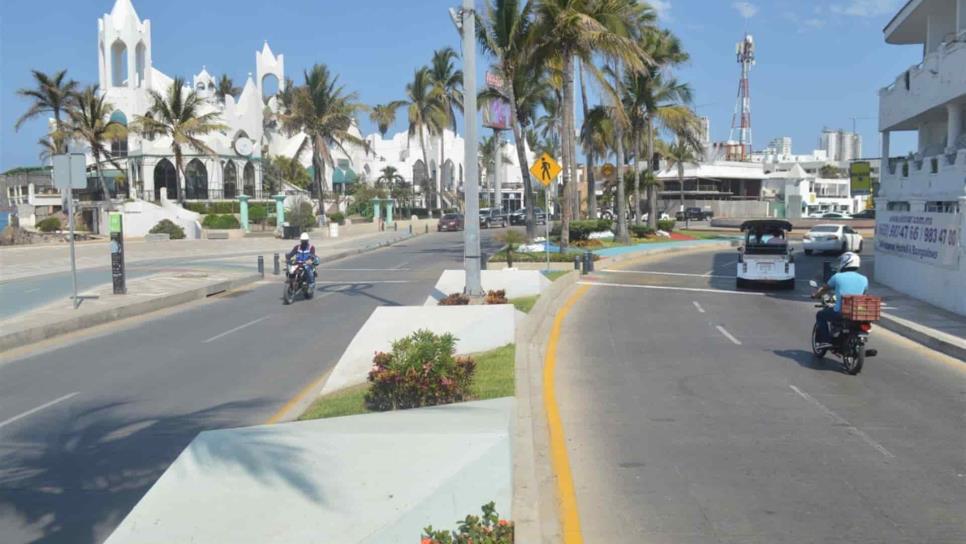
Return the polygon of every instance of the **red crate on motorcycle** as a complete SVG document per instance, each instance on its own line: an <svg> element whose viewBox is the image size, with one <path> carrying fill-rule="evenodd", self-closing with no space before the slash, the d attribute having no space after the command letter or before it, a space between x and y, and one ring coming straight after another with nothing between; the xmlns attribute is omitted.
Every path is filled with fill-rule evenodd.
<svg viewBox="0 0 966 544"><path fill-rule="evenodd" d="M876 321L880 319L881 300L879 297L867 295L849 295L843 297L842 306L842 316L846 319L853 321L860 321L865 322Z"/></svg>

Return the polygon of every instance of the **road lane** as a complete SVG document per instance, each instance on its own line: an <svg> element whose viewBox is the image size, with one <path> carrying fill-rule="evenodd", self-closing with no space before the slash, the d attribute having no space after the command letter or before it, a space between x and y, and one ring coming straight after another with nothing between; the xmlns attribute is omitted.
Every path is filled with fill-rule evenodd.
<svg viewBox="0 0 966 544"><path fill-rule="evenodd" d="M48 401L79 390L81 394L9 424L0 433L0 542L101 542L191 439L201 430L263 423L294 395L334 365L351 338L377 305L421 304L443 269L462 266L461 233L424 235L395 246L321 266L318 277L325 282L313 300L299 300L287 307L281 304L282 281L278 278L122 329L117 333L87 338L0 365L0 422ZM244 458L236 459L242 466L270 477L272 468ZM229 330L255 320L259 323L206 343ZM410 283L379 283L395 276ZM408 261L408 270L388 270ZM231 459L233 452L216 452Z"/></svg>
<svg viewBox="0 0 966 544"><path fill-rule="evenodd" d="M615 286L593 286L564 323L557 372L558 393L586 542L732 542L966 542L966 525L961 514L966 459L962 432L966 365L930 351L879 328L873 330L873 346L880 350L859 376L847 376L834 359L814 360L807 345L815 309L807 298L807 285L791 292L767 291L761 296L730 296L724 293L676 290L672 288L734 290L734 278L594 273L600 282L652 284L671 289L645 289ZM701 274L734 257L731 251L685 254L626 268ZM821 271L821 257L798 257L800 279Z"/></svg>

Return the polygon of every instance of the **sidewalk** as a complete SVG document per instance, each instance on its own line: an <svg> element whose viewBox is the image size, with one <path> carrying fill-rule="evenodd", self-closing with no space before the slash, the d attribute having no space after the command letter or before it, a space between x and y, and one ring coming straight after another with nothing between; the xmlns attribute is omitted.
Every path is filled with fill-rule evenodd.
<svg viewBox="0 0 966 544"><path fill-rule="evenodd" d="M966 317L947 311L878 283L872 282L870 293L882 297L884 306L879 324L883 327L931 348L966 362Z"/></svg>
<svg viewBox="0 0 966 544"><path fill-rule="evenodd" d="M128 278L126 295L114 295L112 283L104 283L78 292L82 296L96 296L100 298L84 300L77 310L73 309L69 293L53 298L49 304L15 313L0 322L0 352L41 341L64 334L186 303L261 280L252 257L249 264L233 262L238 260L238 254L223 255L225 266L219 267L211 265L187 266L180 264L147 276ZM325 241L321 247L317 246L317 254L322 262L328 262L393 244L411 237L407 232L385 232L342 240ZM265 255L265 273L272 275L272 252L284 253L291 249L293 243L289 240L274 240L275 246L262 251L253 250L254 254ZM0 285L0 292L5 287L17 288L16 284ZM160 244L180 244L180 242L163 242ZM69 290L68 280L62 287ZM258 247L249 243L248 248ZM17 302L11 294L10 299Z"/></svg>

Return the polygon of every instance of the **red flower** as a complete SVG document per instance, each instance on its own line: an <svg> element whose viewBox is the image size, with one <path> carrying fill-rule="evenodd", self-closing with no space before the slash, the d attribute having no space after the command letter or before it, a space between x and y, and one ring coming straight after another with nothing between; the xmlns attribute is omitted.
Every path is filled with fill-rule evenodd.
<svg viewBox="0 0 966 544"><path fill-rule="evenodd" d="M504 526L504 527L509 525L509 521L505 519L501 519L498 521L498 525L500 526Z"/></svg>

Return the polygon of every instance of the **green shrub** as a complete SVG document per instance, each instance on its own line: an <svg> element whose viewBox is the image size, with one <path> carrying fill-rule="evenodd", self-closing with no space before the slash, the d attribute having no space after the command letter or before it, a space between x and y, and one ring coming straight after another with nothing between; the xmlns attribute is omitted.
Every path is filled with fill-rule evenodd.
<svg viewBox="0 0 966 544"><path fill-rule="evenodd" d="M248 215L250 221L254 223L260 223L264 221L267 217L268 211L265 205L261 204L253 204L249 206Z"/></svg>
<svg viewBox="0 0 966 544"><path fill-rule="evenodd" d="M167 219L163 219L153 227L150 229L149 233L154 234L168 234L170 239L174 240L179 239L185 239L185 234L183 228Z"/></svg>
<svg viewBox="0 0 966 544"><path fill-rule="evenodd" d="M654 235L655 230L650 227L646 225L638 225L630 225L629 229L634 236L638 238L643 238L648 237Z"/></svg>
<svg viewBox="0 0 966 544"><path fill-rule="evenodd" d="M499 517L495 510L495 502L490 502L482 507L482 517L467 515L465 519L459 522L457 530L453 531L442 531L436 530L431 526L424 528L420 544L471 544L475 543L496 544L514 544L514 527L513 522Z"/></svg>
<svg viewBox="0 0 966 544"><path fill-rule="evenodd" d="M341 212L334 212L327 215L330 221L338 224L343 226L345 219L345 215Z"/></svg>
<svg viewBox="0 0 966 544"><path fill-rule="evenodd" d="M613 222L608 219L593 219L591 220L578 220L570 222L569 231L569 240L572 242L576 241L587 240L591 233L608 231L612 228ZM559 237L562 228L558 225L553 227L550 235Z"/></svg>
<svg viewBox="0 0 966 544"><path fill-rule="evenodd" d="M472 358L455 356L455 338L450 334L437 335L427 330L418 330L410 336L393 342L391 353L377 353L373 361L374 365L368 376L369 389L364 397L368 409L381 411L412 408L462 401L467 395L475 369L475 362Z"/></svg>
<svg viewBox="0 0 966 544"><path fill-rule="evenodd" d="M200 202L186 202L183 206L186 210L201 214L208 214L208 207L206 203Z"/></svg>
<svg viewBox="0 0 966 544"><path fill-rule="evenodd" d="M657 225L659 230L663 230L667 232L671 232L674 228L676 221L673 219L663 219L658 221Z"/></svg>
<svg viewBox="0 0 966 544"><path fill-rule="evenodd" d="M312 230L316 224L317 220L315 216L312 204L306 201L302 201L297 203L291 208L286 211L286 221L292 226L296 227L301 232L308 232Z"/></svg>
<svg viewBox="0 0 966 544"><path fill-rule="evenodd" d="M55 216L50 216L36 223L36 228L42 232L48 233L57 231L62 230L61 222L59 218Z"/></svg>
<svg viewBox="0 0 966 544"><path fill-rule="evenodd" d="M274 227L277 226L277 217L273 215L268 217L266 223L270 226Z"/></svg>
<svg viewBox="0 0 966 544"><path fill-rule="evenodd" d="M202 226L209 229L235 229L240 228L240 224L238 220L234 215L226 214L209 214L211 215L206 215L202 223Z"/></svg>
<svg viewBox="0 0 966 544"><path fill-rule="evenodd" d="M207 213L214 214L228 214L239 213L240 209L239 203L234 201L219 201L217 202L212 202L208 204L208 209Z"/></svg>
<svg viewBox="0 0 966 544"><path fill-rule="evenodd" d="M469 297L463 294L459 293L451 293L439 301L438 305L469 305Z"/></svg>
<svg viewBox="0 0 966 544"><path fill-rule="evenodd" d="M546 262L546 253L542 251L537 252L514 252L512 256L514 262ZM578 253L568 253L550 252L549 256L551 262L564 262L573 263L575 256L582 256L582 252ZM505 250L495 253L488 258L489 262L507 262L507 258ZM599 260L599 256L594 253L594 261Z"/></svg>

